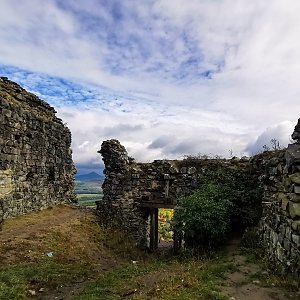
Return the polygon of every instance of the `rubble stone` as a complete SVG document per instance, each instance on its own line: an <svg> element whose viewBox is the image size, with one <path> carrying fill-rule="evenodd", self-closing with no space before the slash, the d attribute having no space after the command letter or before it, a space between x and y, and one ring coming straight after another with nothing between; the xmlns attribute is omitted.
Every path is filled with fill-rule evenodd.
<svg viewBox="0 0 300 300"><path fill-rule="evenodd" d="M27 92L17 84L4 77L0 77L0 219L6 218L40 210L56 204L77 201L74 192L74 179L73 175L76 171L72 160L71 149L71 133L61 120L55 116L55 111L51 106L34 95Z"/></svg>
<svg viewBox="0 0 300 300"><path fill-rule="evenodd" d="M260 242L271 265L283 274L289 273L296 280L300 280L300 183L300 141L299 137L300 131L299 120L293 135L297 142L289 145L286 150L269 151L256 155L249 160L191 159L181 161L169 160L157 160L152 163L136 163L129 160L126 150L117 140L104 141L100 150L105 164L105 181L103 186L104 198L97 208L98 212L105 220L108 216L112 219L118 218L120 226L129 230L136 239L137 244L147 246L147 236L149 228L148 219L150 207L154 205L161 207L175 207L180 197L190 194L203 183L209 174L220 171L233 170L237 177L245 179L250 176L256 184L255 186L257 198L259 202L257 209L262 209L262 214L258 227Z"/></svg>

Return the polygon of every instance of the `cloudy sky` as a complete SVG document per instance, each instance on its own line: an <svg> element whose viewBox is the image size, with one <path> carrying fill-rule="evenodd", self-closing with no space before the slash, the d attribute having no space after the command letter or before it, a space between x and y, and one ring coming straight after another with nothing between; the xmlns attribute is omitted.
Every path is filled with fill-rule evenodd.
<svg viewBox="0 0 300 300"><path fill-rule="evenodd" d="M101 167L100 157L97 153L103 140L117 138L126 146L130 155L142 162L160 158L179 158L186 154L207 154L228 156L230 150L238 156L257 152L274 137L286 146L300 113L300 0L290 0L134 0L0 0L0 74L18 83L55 107L59 116L68 124L73 136L73 156L80 174Z"/></svg>

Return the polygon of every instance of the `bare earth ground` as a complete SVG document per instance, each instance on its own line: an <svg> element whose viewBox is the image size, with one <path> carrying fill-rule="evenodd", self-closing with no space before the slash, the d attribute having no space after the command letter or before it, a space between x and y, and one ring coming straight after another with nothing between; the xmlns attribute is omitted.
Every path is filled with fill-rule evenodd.
<svg viewBox="0 0 300 300"><path fill-rule="evenodd" d="M276 284L268 282L272 276L272 272L267 270L262 266L252 261L247 261L247 256L241 255L238 248L239 244L239 240L233 240L230 245L227 246L228 259L234 264L236 271L227 274L226 279L223 284L222 291L223 294L236 300L284 300L291 299L295 300L300 298L299 292L290 292L273 286Z"/></svg>
<svg viewBox="0 0 300 300"><path fill-rule="evenodd" d="M90 230L90 224L97 221L93 210L76 208L62 205L35 213L30 214L12 219L5 220L4 224L0 233L0 256L1 266L10 265L14 265L22 263L39 262L52 260L53 262L64 263L78 263L93 264L97 271L91 274L91 278L83 278L70 283L66 285L61 285L58 289L50 290L46 287L42 287L43 292L34 296L34 298L45 299L71 299L71 296L84 288L88 281L91 280L100 273L110 269L117 265L116 257L107 252L97 241L95 230ZM53 257L48 257L49 252L52 252Z"/></svg>
<svg viewBox="0 0 300 300"><path fill-rule="evenodd" d="M83 234L88 228L80 228L83 221L97 221L93 211L86 209L81 209L68 206L58 206L56 207L16 218L6 220L0 235L0 259L2 264L14 264L20 262L30 262L36 261L43 257L46 257L49 252L53 252L52 246L59 250L60 245L62 250L53 254L54 257L60 259L67 260L71 262L79 259L81 255L84 256L85 261L96 262L104 266L108 263L111 264L112 257L106 253L94 243L93 238L89 233ZM64 249L64 245L74 247L72 251L66 251L70 249ZM64 257L64 251L68 255Z"/></svg>
<svg viewBox="0 0 300 300"><path fill-rule="evenodd" d="M114 253L110 252L105 242L110 237L99 237L99 233L94 226L97 220L93 210L76 208L68 206L60 206L12 219L6 220L0 233L0 257L1 267L33 262L34 263L52 260L58 263L70 263L93 264L93 270L88 276L64 283L60 286L53 288L46 286L37 286L33 283L31 289L36 291L35 295L28 294L28 298L41 299L73 299L77 295L90 283L107 272L115 269L122 260ZM273 286L267 280L272 275L260 265L252 261L248 261L245 255L240 254L236 242L227 247L226 259L234 265L234 271L227 273L226 277L220 287L222 294L232 300L272 300L300 299L298 291L289 292L285 289ZM138 277L137 282L140 289L145 290L156 286L158 282L165 280L168 272L154 270ZM128 300L136 296L128 295L125 290L124 294ZM169 271L175 273L174 269Z"/></svg>

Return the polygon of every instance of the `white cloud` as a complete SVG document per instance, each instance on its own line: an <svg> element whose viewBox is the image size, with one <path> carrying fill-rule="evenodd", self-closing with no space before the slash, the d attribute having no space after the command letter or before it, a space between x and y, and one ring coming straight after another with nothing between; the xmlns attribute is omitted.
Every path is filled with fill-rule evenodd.
<svg viewBox="0 0 300 300"><path fill-rule="evenodd" d="M300 2L296 0L250 1L219 0L215 1L184 0L122 1L71 0L61 1L49 0L41 5L39 0L1 0L0 22L0 64L15 66L33 72L26 75L16 72L12 76L26 83L28 88L38 93L57 107L60 115L70 125L73 135L74 159L83 164L99 162L96 153L103 139L120 138L130 151L131 155L143 160L180 155L186 151L219 153L225 155L230 148L238 155L246 149L251 152L259 148L271 138L283 139L285 144L291 125L299 118L300 70L300 20L299 16ZM49 75L73 81L74 87L69 86L61 92L56 87L57 82ZM61 95L57 97L42 89L40 84L48 75L47 86ZM156 141L166 142L162 147L148 147ZM67 98L69 105L76 98L76 105L67 106ZM35 74L36 72L45 73L45 77Z"/></svg>
<svg viewBox="0 0 300 300"><path fill-rule="evenodd" d="M292 122L288 121L284 121L276 125L269 127L258 136L255 141L249 143L245 150L247 152L251 155L255 154L264 150L264 146L268 147L267 148L272 150L275 146L277 147L279 143L279 147L282 148L286 147L290 142L291 144L291 135L293 131L295 124ZM272 140L276 141L275 144Z"/></svg>
<svg viewBox="0 0 300 300"><path fill-rule="evenodd" d="M129 154L138 160L146 162L163 158L179 158L186 154L209 153L214 155L219 154L228 157L228 152L231 148L239 155L243 152L243 148L249 137L246 133L248 131L247 127L242 128L232 120L227 119L226 115L206 112L198 110L191 111L186 108L179 106L167 107L163 105L159 105L155 108L149 104L139 103L133 100L128 100L125 104L106 111L96 107L96 102L92 109L86 108L82 105L75 107L58 107L58 114L69 126L73 135L73 150L74 160L79 164L85 165L99 163L101 158L97 153L103 140L116 138L125 146ZM222 129L218 129L219 124L223 124ZM237 125L241 130L236 131Z"/></svg>
<svg viewBox="0 0 300 300"><path fill-rule="evenodd" d="M82 144L78 145L78 149L82 149L86 148L89 144L89 141L84 141Z"/></svg>

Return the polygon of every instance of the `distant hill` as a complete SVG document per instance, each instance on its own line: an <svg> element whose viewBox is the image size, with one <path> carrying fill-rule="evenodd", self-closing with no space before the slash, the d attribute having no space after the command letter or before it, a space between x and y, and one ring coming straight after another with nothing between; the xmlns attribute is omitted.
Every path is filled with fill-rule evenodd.
<svg viewBox="0 0 300 300"><path fill-rule="evenodd" d="M104 179L104 175L101 175L95 172L91 172L91 173L80 175L75 175L75 179L78 181L102 181Z"/></svg>

